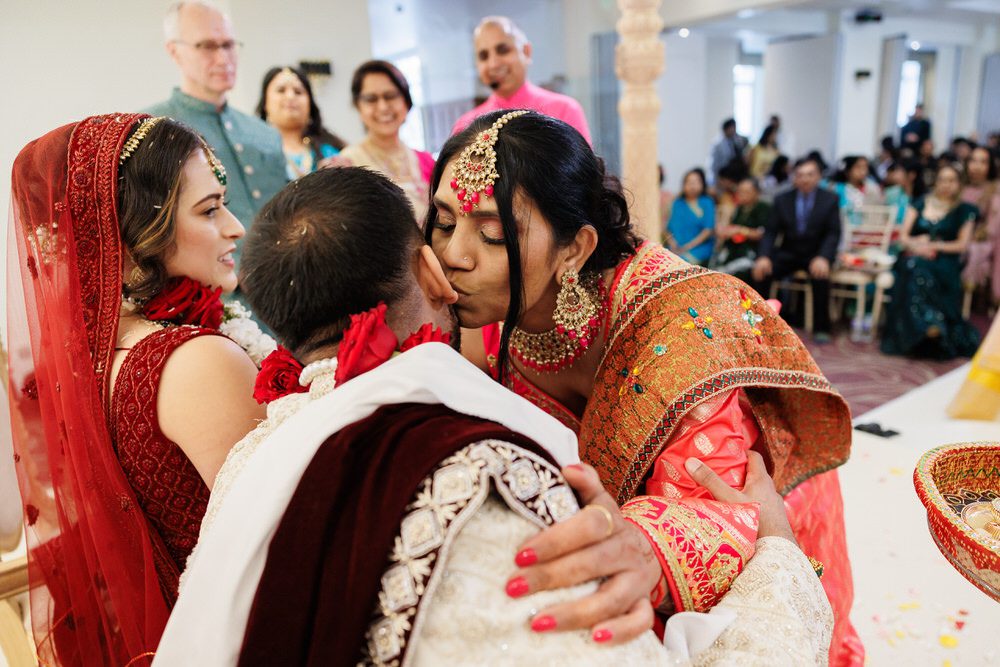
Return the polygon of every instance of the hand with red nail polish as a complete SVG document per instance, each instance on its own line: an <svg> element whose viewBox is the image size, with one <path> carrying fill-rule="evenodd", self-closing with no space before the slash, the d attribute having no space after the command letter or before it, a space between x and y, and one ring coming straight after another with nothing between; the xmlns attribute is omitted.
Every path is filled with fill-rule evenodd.
<svg viewBox="0 0 1000 667"><path fill-rule="evenodd" d="M552 616L546 615L541 615L534 618L531 623L531 629L536 632L544 632L552 630L556 627L556 620Z"/></svg>
<svg viewBox="0 0 1000 667"><path fill-rule="evenodd" d="M506 591L509 596L515 598L521 597L525 595L529 592L529 584L523 577L519 576L508 581L506 587Z"/></svg>
<svg viewBox="0 0 1000 667"><path fill-rule="evenodd" d="M622 517L614 501L604 488L595 470L586 464L575 464L561 469L564 476L577 493L583 506L594 505L600 508L583 509L575 515L533 536L521 545L514 558L517 567L516 576L507 582L506 591L511 597L568 587L604 578L596 592L579 599L562 602L540 610L532 624L544 618L552 618L553 625L545 629L562 631L586 629L603 645L618 645L629 641L653 627L653 611L648 595L662 577L660 565L647 539L638 527Z"/></svg>
<svg viewBox="0 0 1000 667"><path fill-rule="evenodd" d="M537 555L534 550L530 548L527 548L519 551L515 558L515 563L520 567L527 567L537 562Z"/></svg>

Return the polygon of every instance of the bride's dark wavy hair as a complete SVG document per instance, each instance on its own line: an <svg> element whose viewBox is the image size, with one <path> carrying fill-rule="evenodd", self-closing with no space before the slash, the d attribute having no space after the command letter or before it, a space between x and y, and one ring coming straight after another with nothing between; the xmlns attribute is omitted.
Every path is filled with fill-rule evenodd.
<svg viewBox="0 0 1000 667"><path fill-rule="evenodd" d="M583 226L590 225L597 231L598 244L580 272L596 273L615 266L634 253L641 241L631 227L627 202L619 178L607 173L604 164L580 133L564 122L533 111L510 119L502 129L494 148L497 155L496 168L500 176L494 185L494 195L503 229L510 275L510 300L500 344L499 367L502 381L509 353L508 348L513 324L518 324L523 314L523 273L520 244L514 208L514 198L517 193L532 201L551 227L557 248L569 245ZM431 179L430 192L434 193L438 188L445 166L480 134L510 110L502 110L479 116L470 126L447 141L438 157ZM432 204L424 228L425 237L430 243L437 215Z"/></svg>

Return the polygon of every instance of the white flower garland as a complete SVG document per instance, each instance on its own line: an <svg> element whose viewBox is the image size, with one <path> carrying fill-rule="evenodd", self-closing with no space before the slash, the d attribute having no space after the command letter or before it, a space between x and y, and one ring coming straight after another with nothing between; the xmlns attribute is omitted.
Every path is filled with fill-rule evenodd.
<svg viewBox="0 0 1000 667"><path fill-rule="evenodd" d="M277 349L277 343L272 337L262 331L257 323L252 320L250 311L240 303L235 301L224 302L223 322L218 330L243 348L254 363L259 368L264 358Z"/></svg>

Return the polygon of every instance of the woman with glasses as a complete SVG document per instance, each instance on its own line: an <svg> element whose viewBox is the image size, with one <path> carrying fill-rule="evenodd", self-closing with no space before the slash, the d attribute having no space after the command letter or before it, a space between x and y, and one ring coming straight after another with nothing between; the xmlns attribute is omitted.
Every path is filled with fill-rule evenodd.
<svg viewBox="0 0 1000 667"><path fill-rule="evenodd" d="M422 225L428 209L428 187L435 160L429 153L410 148L400 139L399 132L412 105L408 82L400 71L391 63L380 60L371 60L360 65L353 75L351 87L353 102L366 129L366 136L361 142L345 147L333 161L334 166L360 166L372 168L384 174L402 188L413 206L417 221Z"/></svg>

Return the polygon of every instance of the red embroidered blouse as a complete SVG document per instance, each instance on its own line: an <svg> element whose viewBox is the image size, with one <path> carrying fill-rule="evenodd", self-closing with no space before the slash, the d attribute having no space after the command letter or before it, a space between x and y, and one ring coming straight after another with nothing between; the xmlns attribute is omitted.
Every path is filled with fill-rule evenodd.
<svg viewBox="0 0 1000 667"><path fill-rule="evenodd" d="M112 396L109 422L113 442L125 476L153 530L157 569L161 586L170 601L176 600L179 575L196 543L209 496L209 490L192 463L177 444L167 438L159 428L156 399L163 369L170 354L183 343L201 335L220 335L215 330L191 326L171 326L141 339L127 355L118 375Z"/></svg>

